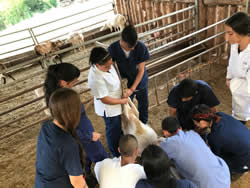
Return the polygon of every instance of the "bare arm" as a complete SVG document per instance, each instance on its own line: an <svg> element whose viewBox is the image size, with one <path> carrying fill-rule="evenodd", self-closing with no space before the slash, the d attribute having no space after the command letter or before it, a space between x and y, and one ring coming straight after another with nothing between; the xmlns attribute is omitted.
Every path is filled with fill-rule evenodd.
<svg viewBox="0 0 250 188"><path fill-rule="evenodd" d="M128 102L128 98L124 98L120 99L114 98L107 96L105 97L100 99L104 104L108 104L112 105L119 104L126 104Z"/></svg>
<svg viewBox="0 0 250 188"><path fill-rule="evenodd" d="M169 112L170 116L176 117L176 108L174 108L170 106L169 107Z"/></svg>
<svg viewBox="0 0 250 188"><path fill-rule="evenodd" d="M138 67L138 72L135 80L132 86L131 87L132 90L134 91L137 87L141 80L144 74L145 64L145 62L143 62L139 64Z"/></svg>
<svg viewBox="0 0 250 188"><path fill-rule="evenodd" d="M145 62L143 62L139 64L138 67L138 72L136 78L134 82L130 88L131 89L128 89L125 95L125 97L129 97L136 89L142 78L144 74L145 64Z"/></svg>
<svg viewBox="0 0 250 188"><path fill-rule="evenodd" d="M88 188L87 184L86 183L84 177L83 179L83 175L79 175L81 176L69 176L70 180L71 183L74 188Z"/></svg>

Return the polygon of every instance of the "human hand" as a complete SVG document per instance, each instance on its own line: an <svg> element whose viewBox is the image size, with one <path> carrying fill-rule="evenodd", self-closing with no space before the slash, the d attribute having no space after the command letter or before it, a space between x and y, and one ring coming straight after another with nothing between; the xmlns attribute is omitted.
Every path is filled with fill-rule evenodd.
<svg viewBox="0 0 250 188"><path fill-rule="evenodd" d="M101 134L97 132L93 132L92 135L92 140L95 142L100 139L101 135Z"/></svg>
<svg viewBox="0 0 250 188"><path fill-rule="evenodd" d="M128 98L122 98L121 101L120 105L121 104L126 104L128 102Z"/></svg>
<svg viewBox="0 0 250 188"><path fill-rule="evenodd" d="M127 89L124 96L125 98L129 97L133 94L133 90L131 89Z"/></svg>

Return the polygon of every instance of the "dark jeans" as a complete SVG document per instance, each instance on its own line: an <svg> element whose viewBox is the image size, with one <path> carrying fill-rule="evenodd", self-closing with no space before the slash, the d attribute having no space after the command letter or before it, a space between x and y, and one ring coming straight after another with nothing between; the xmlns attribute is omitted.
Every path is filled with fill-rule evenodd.
<svg viewBox="0 0 250 188"><path fill-rule="evenodd" d="M83 141L81 142L86 153L86 159L85 170L87 174L90 174L91 172L91 164L94 163L98 162L110 157L109 155L104 148L99 139L98 141L94 142L95 141L85 142Z"/></svg>
<svg viewBox="0 0 250 188"><path fill-rule="evenodd" d="M105 112L103 118L105 122L106 128L106 136L108 144L109 149L114 157L119 157L120 155L119 151L118 153L119 140L122 135L123 135L121 125L121 117L120 115L113 117L106 117Z"/></svg>
<svg viewBox="0 0 250 188"><path fill-rule="evenodd" d="M148 107L149 103L148 98L148 88L146 87L147 88L136 90L130 97L133 102L134 95L136 95L136 98L138 102L139 119L145 124L147 123L148 119Z"/></svg>

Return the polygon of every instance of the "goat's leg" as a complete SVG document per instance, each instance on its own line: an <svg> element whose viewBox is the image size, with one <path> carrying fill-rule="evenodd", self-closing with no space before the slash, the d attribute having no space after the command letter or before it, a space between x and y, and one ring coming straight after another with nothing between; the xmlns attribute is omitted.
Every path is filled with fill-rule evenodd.
<svg viewBox="0 0 250 188"><path fill-rule="evenodd" d="M128 101L129 106L130 104L131 109L137 118L139 118L139 113L136 107L132 101L131 100L129 96Z"/></svg>

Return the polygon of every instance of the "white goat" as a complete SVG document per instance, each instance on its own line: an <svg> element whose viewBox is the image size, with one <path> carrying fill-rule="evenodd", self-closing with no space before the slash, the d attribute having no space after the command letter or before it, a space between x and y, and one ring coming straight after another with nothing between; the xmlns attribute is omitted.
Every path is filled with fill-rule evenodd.
<svg viewBox="0 0 250 188"><path fill-rule="evenodd" d="M139 156L140 156L142 152L148 145L152 144L156 144L160 141L156 133L152 128L147 125L142 123L139 119L139 113L133 102L132 102L129 97L129 100L127 104L123 105L122 124L122 129L124 134L131 134L135 136L137 138L139 151Z"/></svg>
<svg viewBox="0 0 250 188"><path fill-rule="evenodd" d="M37 88L39 89L35 89L34 92L37 97L45 96L44 95L44 93L43 88ZM51 116L49 109L45 109L44 112L46 115ZM46 103L44 99L43 98L42 105L44 108L46 105Z"/></svg>
<svg viewBox="0 0 250 188"><path fill-rule="evenodd" d="M124 16L120 14L117 14L107 20L105 24L100 30L101 31L105 30L105 29L109 28L112 33L113 29L113 27L115 31L122 30L125 28L126 20Z"/></svg>
<svg viewBox="0 0 250 188"><path fill-rule="evenodd" d="M68 39L66 39L66 43L69 43L73 45L71 46L80 46L78 47L79 51L84 50L85 50L84 41L84 35L82 33L76 32L70 32L68 35ZM77 52L77 50L75 47L74 52Z"/></svg>

